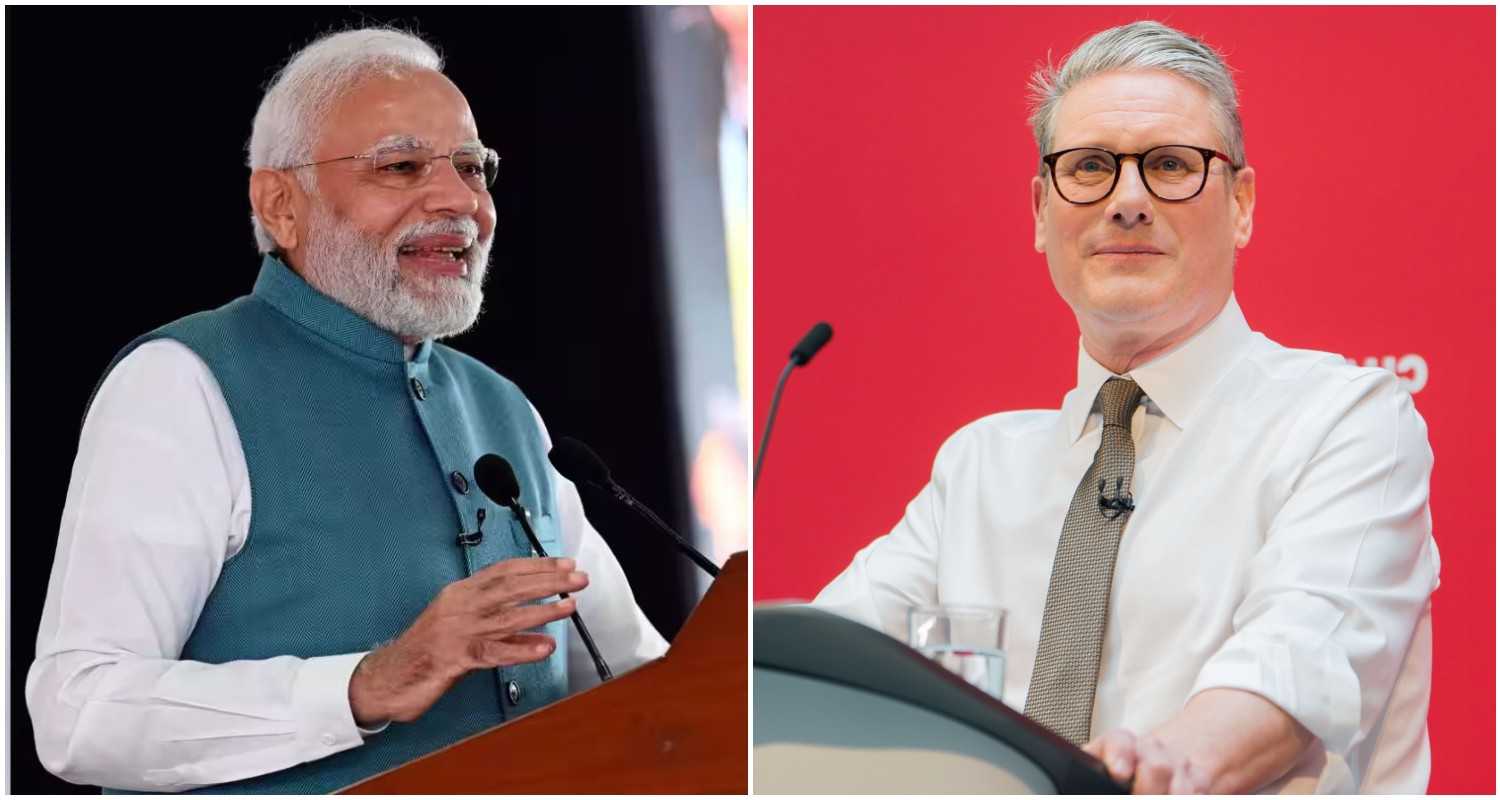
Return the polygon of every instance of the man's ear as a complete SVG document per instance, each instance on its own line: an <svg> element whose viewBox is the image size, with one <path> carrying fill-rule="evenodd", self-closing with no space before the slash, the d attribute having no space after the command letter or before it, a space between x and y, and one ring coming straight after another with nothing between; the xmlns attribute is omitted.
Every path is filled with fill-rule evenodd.
<svg viewBox="0 0 1500 800"><path fill-rule="evenodd" d="M1253 228L1253 214L1256 197L1255 173L1253 168L1247 166L1235 172L1233 193L1234 205L1235 243L1237 248L1244 248L1249 244Z"/></svg>
<svg viewBox="0 0 1500 800"><path fill-rule="evenodd" d="M1045 232L1044 209L1046 200L1047 184L1039 177L1034 176L1031 181L1031 205L1034 217L1034 248L1039 253L1045 253Z"/></svg>
<svg viewBox="0 0 1500 800"><path fill-rule="evenodd" d="M263 227L274 240L281 251L289 251L298 247L298 217L302 193L294 178L286 172L272 169L260 169L253 172L250 179L249 194L253 212Z"/></svg>

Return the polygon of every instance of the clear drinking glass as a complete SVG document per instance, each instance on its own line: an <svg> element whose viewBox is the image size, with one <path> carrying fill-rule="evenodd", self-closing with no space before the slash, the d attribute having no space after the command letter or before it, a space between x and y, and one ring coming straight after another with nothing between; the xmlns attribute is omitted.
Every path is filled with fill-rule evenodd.
<svg viewBox="0 0 1500 800"><path fill-rule="evenodd" d="M1005 665L1003 642L1005 611L996 607L937 605L912 607L908 613L909 645L998 700L1002 699Z"/></svg>

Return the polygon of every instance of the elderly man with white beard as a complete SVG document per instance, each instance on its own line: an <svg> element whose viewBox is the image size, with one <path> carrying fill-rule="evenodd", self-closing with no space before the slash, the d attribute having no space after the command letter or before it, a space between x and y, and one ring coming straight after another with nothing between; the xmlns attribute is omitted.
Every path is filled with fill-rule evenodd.
<svg viewBox="0 0 1500 800"><path fill-rule="evenodd" d="M482 144L464 95L443 75L439 55L421 39L391 30L358 30L324 37L295 54L264 94L250 141L252 223L264 258L252 292L222 307L176 320L129 343L107 368L86 411L26 696L43 765L66 780L131 791L331 792L543 705L597 681L584 648L570 645L567 618L576 609L585 617L605 660L619 672L661 655L666 645L638 608L618 563L583 514L577 490L547 465L549 438L540 418L516 387L479 362L433 340L466 331L477 319L496 215L490 192L499 156ZM489 502L473 483L472 464L486 452L501 453L515 468L537 537L553 558L534 558L514 514Z"/></svg>

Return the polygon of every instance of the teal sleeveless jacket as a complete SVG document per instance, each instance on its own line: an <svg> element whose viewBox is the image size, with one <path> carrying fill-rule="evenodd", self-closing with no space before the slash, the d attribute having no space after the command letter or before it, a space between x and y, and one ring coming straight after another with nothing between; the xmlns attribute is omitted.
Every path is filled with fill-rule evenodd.
<svg viewBox="0 0 1500 800"><path fill-rule="evenodd" d="M536 534L550 556L561 549L551 471L532 410L519 389L483 364L444 345L426 341L406 361L400 340L314 289L278 259L266 256L252 293L219 308L174 321L131 342L115 358L104 375L137 346L158 338L176 339L204 359L220 386L242 443L250 481L252 516L245 548L227 561L179 658L209 663L291 656L304 658L362 652L400 635L444 586L500 560L532 555L519 523L510 511L488 500L474 483L473 464L483 453L498 453L514 466ZM355 748L275 773L206 787L204 793L329 793L559 699L566 693L566 619L546 626L559 648L544 662L469 673L417 721L393 724ZM487 512L478 544L461 545L458 536L476 531L479 509Z"/></svg>

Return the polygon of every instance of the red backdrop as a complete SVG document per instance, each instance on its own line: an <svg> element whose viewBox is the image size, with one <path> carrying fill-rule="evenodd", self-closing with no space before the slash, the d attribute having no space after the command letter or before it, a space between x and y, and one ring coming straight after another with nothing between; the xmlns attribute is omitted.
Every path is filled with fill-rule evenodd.
<svg viewBox="0 0 1500 800"><path fill-rule="evenodd" d="M1237 295L1251 326L1287 346L1326 350L1393 368L1406 379L1428 426L1436 458L1430 506L1442 559L1441 587L1434 596L1433 793L1494 791L1495 519L1495 76L1493 8L756 8L754 14L754 389L757 426L763 424L774 383L792 344L817 319L833 323L835 340L789 384L755 503L755 595L758 600L811 597L869 540L888 531L926 480L940 442L966 422L1003 409L1056 408L1074 380L1077 324L1050 284L1043 257L1033 251L1027 187L1038 157L1024 118L1026 77L1050 49L1056 62L1096 30L1142 18L1156 19L1207 39L1227 55L1240 87L1249 163L1257 168L1258 201L1254 238L1238 260Z"/></svg>

